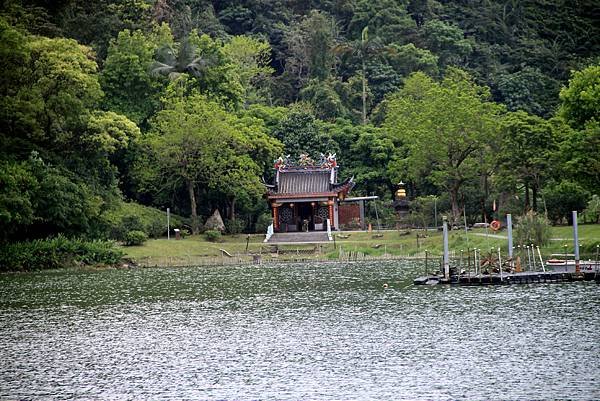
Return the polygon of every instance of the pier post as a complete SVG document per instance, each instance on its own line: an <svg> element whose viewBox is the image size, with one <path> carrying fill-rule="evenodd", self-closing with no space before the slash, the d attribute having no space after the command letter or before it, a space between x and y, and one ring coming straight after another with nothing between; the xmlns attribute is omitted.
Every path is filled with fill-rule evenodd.
<svg viewBox="0 0 600 401"><path fill-rule="evenodd" d="M580 272L579 249L578 229L577 220L577 211L572 211L573 226L574 242L575 265L575 272L578 273Z"/></svg>
<svg viewBox="0 0 600 401"><path fill-rule="evenodd" d="M507 225L508 243L508 256L511 270L515 269L514 268L513 253L513 246L512 219L512 215L508 213L506 217L507 221Z"/></svg>
<svg viewBox="0 0 600 401"><path fill-rule="evenodd" d="M497 248L498 256L499 270L500 280L502 283L503 279L502 264L501 256L501 252L500 247Z"/></svg>
<svg viewBox="0 0 600 401"><path fill-rule="evenodd" d="M448 237L448 225L446 217L444 217L443 222L443 244L444 250L443 259L444 277L449 280L449 260Z"/></svg>

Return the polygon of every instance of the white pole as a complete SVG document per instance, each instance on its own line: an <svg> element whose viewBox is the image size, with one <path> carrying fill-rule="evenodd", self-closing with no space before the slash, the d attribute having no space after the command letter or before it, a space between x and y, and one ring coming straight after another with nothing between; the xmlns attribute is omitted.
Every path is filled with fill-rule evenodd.
<svg viewBox="0 0 600 401"><path fill-rule="evenodd" d="M577 215L577 211L572 211L573 226L574 242L575 264L575 272L578 273L580 272L579 249L578 232Z"/></svg>
<svg viewBox="0 0 600 401"><path fill-rule="evenodd" d="M543 272L545 272L545 268L541 254L539 246L537 246L537 250L539 258L542 268Z"/></svg>
<svg viewBox="0 0 600 401"><path fill-rule="evenodd" d="M466 212L466 208L463 204L463 213L465 229L465 234L466 238L467 248L469 245L468 231L467 227Z"/></svg>
<svg viewBox="0 0 600 401"><path fill-rule="evenodd" d="M501 282L503 279L503 277L501 255L500 247L497 248L499 264L499 270Z"/></svg>
<svg viewBox="0 0 600 401"><path fill-rule="evenodd" d="M534 271L536 270L535 261L535 248L533 242L531 245L531 256L532 260L533 270Z"/></svg>
<svg viewBox="0 0 600 401"><path fill-rule="evenodd" d="M510 262L511 272L514 267L513 252L513 247L512 226L512 218L511 214L507 214L506 219L507 217L507 221L508 243L508 255Z"/></svg>
<svg viewBox="0 0 600 401"><path fill-rule="evenodd" d="M168 240L170 240L170 209L171 208L167 207L167 232Z"/></svg>
<svg viewBox="0 0 600 401"><path fill-rule="evenodd" d="M444 271L444 277L449 280L449 265L448 244L448 228L446 219L444 219L443 224L443 239L444 253L443 257Z"/></svg>

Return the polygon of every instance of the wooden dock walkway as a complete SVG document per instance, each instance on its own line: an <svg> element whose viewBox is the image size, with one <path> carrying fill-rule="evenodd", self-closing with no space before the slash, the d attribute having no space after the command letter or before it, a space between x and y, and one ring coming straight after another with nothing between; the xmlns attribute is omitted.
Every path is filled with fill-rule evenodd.
<svg viewBox="0 0 600 401"><path fill-rule="evenodd" d="M450 279L446 279L442 276L435 275L418 277L412 282L416 285L432 285L445 284L467 286L498 285L523 284L540 283L553 283L583 281L591 281L597 278L595 273L556 272L550 271L544 272L495 273L490 274L450 276Z"/></svg>

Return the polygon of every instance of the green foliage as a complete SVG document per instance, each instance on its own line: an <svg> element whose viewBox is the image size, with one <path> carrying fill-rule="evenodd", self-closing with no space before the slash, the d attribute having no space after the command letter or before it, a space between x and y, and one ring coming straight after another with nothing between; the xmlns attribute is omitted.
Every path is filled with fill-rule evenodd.
<svg viewBox="0 0 600 401"><path fill-rule="evenodd" d="M573 72L572 76L569 82L569 86L561 90L560 95L561 104L560 113L574 128L582 129L588 122L594 121L600 124L600 65L593 65L582 70Z"/></svg>
<svg viewBox="0 0 600 401"><path fill-rule="evenodd" d="M121 260L123 253L114 242L106 241L87 241L79 239L72 239L62 236L58 236L54 238L24 242L6 243L0 244L0 271L25 271L47 269L53 269L80 265L117 264Z"/></svg>
<svg viewBox="0 0 600 401"><path fill-rule="evenodd" d="M210 242L219 242L221 239L221 232L217 230L208 230L204 232L205 239Z"/></svg>
<svg viewBox="0 0 600 401"><path fill-rule="evenodd" d="M415 36L416 30L416 26L415 21L411 18L406 9L406 2L401 2L390 0L360 0L356 2L352 18L349 25L349 37L359 37L364 27L368 26L370 35L380 38L385 44L393 42L404 41Z"/></svg>
<svg viewBox="0 0 600 401"><path fill-rule="evenodd" d="M107 237L118 240L124 241L128 232L133 231L141 231L151 238L157 238L166 235L167 225L166 212L157 209L131 202L119 202L117 206L103 214L102 219L104 226L104 232ZM170 218L171 227L181 227L183 223L182 218L171 213Z"/></svg>
<svg viewBox="0 0 600 401"><path fill-rule="evenodd" d="M235 220L227 220L224 222L226 229L227 233L228 233L235 236L243 232L243 231L245 227L245 223L243 220L237 219Z"/></svg>
<svg viewBox="0 0 600 401"><path fill-rule="evenodd" d="M540 247L547 244L550 241L551 231L550 221L542 215L536 214L534 212L530 212L522 216L517 218L517 224L515 232L515 242L522 246L533 244Z"/></svg>
<svg viewBox="0 0 600 401"><path fill-rule="evenodd" d="M424 25L424 34L426 38L427 47L434 53L438 55L441 66L445 66L449 64L460 65L465 65L464 59L473 51L473 41L466 39L462 29L453 24L437 20L429 20Z"/></svg>
<svg viewBox="0 0 600 401"><path fill-rule="evenodd" d="M508 109L512 111L523 110L529 113L545 117L550 116L554 111L558 103L557 94L559 90L559 82L545 74L536 68L526 67L514 73L506 73L499 76L496 81L501 101L506 104Z"/></svg>
<svg viewBox="0 0 600 401"><path fill-rule="evenodd" d="M488 101L489 95L487 88L476 85L467 74L459 70L450 69L442 82L438 83L421 73L415 73L407 80L403 89L389 101L388 112L384 127L393 141L403 145L407 154L399 155L390 166L390 173L396 182L408 179L417 180L424 176L441 190L448 191L451 197L453 220L458 221L461 215L458 202L460 191L464 183L474 179L488 161L485 157L490 154L485 152L490 144L494 143L498 132L498 116L501 110L497 105Z"/></svg>
<svg viewBox="0 0 600 401"><path fill-rule="evenodd" d="M244 99L248 102L255 102L261 100L260 85L275 71L270 67L271 57L271 48L268 42L263 41L247 36L234 36L223 46L223 51L234 64L240 78L240 82L244 89L245 93Z"/></svg>
<svg viewBox="0 0 600 401"><path fill-rule="evenodd" d="M261 214L260 214L256 222L255 227L255 232L263 234L267 232L268 226L272 224L273 223L273 219L271 213L272 212L266 212Z"/></svg>
<svg viewBox="0 0 600 401"><path fill-rule="evenodd" d="M501 121L502 141L498 150L497 160L499 165L498 174L498 181L500 185L517 193L517 184L524 186L526 192L524 197L527 201L529 188L536 190L543 186L545 180L550 172L552 154L556 151L556 143L551 124L539 117L530 115L523 111L506 114ZM535 209L537 199L533 199L533 208ZM525 207L531 207L527 203Z"/></svg>
<svg viewBox="0 0 600 401"><path fill-rule="evenodd" d="M589 198L589 194L586 190L576 183L565 180L558 183L554 182L549 182L547 186L544 188L543 193L549 218L555 222L561 222L564 218L572 225L572 211L576 211L580 212L584 209Z"/></svg>
<svg viewBox="0 0 600 401"><path fill-rule="evenodd" d="M137 230L133 230L126 233L124 240L124 244L127 246L137 246L142 245L147 241L148 237L145 232Z"/></svg>
<svg viewBox="0 0 600 401"><path fill-rule="evenodd" d="M160 106L159 98L165 86L164 82L151 77L150 70L154 56L159 47L174 42L168 26L162 25L154 27L151 33L145 33L139 30L135 31L124 30L120 32L117 38L111 41L107 56L100 77L102 88L106 95L103 101L104 106L111 110L125 115L138 125L146 125L149 118Z"/></svg>
<svg viewBox="0 0 600 401"><path fill-rule="evenodd" d="M315 160L319 160L320 153L330 152L334 154L338 150L337 145L330 136L326 133L320 130L319 122L314 116L311 109L302 104L298 104L289 111L289 112L274 130L273 135L283 143L284 147L284 152L291 155L296 159L301 153L306 153Z"/></svg>
<svg viewBox="0 0 600 401"><path fill-rule="evenodd" d="M146 158L139 161L136 174L140 183L147 188L150 193L186 191L188 196L192 222L192 230L195 235L198 231L196 192L199 187L210 194L218 194L231 201L237 196L258 197L261 193L261 186L258 177L273 152L279 149L278 143L267 136L260 121L248 118L240 119L228 113L217 104L200 95L180 96L174 87L174 93L165 100L164 109L158 113L153 123L153 131L141 141Z"/></svg>
<svg viewBox="0 0 600 401"><path fill-rule="evenodd" d="M600 195L594 194L588 202L584 211L583 216L584 222L588 221L594 223L600 223Z"/></svg>
<svg viewBox="0 0 600 401"><path fill-rule="evenodd" d="M55 167L46 163L34 152L28 160L21 162L5 162L0 164L0 203L1 207L0 217L5 224L1 225L0 236L5 238L9 235L17 233L19 237L36 236L59 233L60 232L76 234L89 233L92 223L98 219L104 202L98 195L94 194L91 188L78 177L63 168Z"/></svg>
<svg viewBox="0 0 600 401"><path fill-rule="evenodd" d="M570 129L563 124L559 118L554 123L559 133L559 150L553 157L562 168L561 173L571 180L578 183L587 190L593 193L599 193L600 189L600 159L597 154L600 154L600 122L593 120L587 123L583 129L579 130L574 130Z"/></svg>
<svg viewBox="0 0 600 401"><path fill-rule="evenodd" d="M327 14L314 10L305 17L284 30L284 42L287 46L288 55L285 70L297 80L297 84L304 85L310 78L324 79L330 76L335 61L333 51L334 41L337 36L337 28L334 21Z"/></svg>

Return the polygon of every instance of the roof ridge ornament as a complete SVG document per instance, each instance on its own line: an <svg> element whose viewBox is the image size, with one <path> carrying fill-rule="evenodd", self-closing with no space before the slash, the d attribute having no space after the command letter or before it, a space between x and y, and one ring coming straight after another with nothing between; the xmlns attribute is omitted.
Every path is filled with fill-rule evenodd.
<svg viewBox="0 0 600 401"><path fill-rule="evenodd" d="M281 156L273 161L273 168L279 171L287 169L306 169L310 168L323 169L336 169L337 167L336 153L329 152L326 157L322 152L320 155L320 159L318 163L310 157L308 153L301 153L297 161L292 160L289 154L285 156Z"/></svg>

